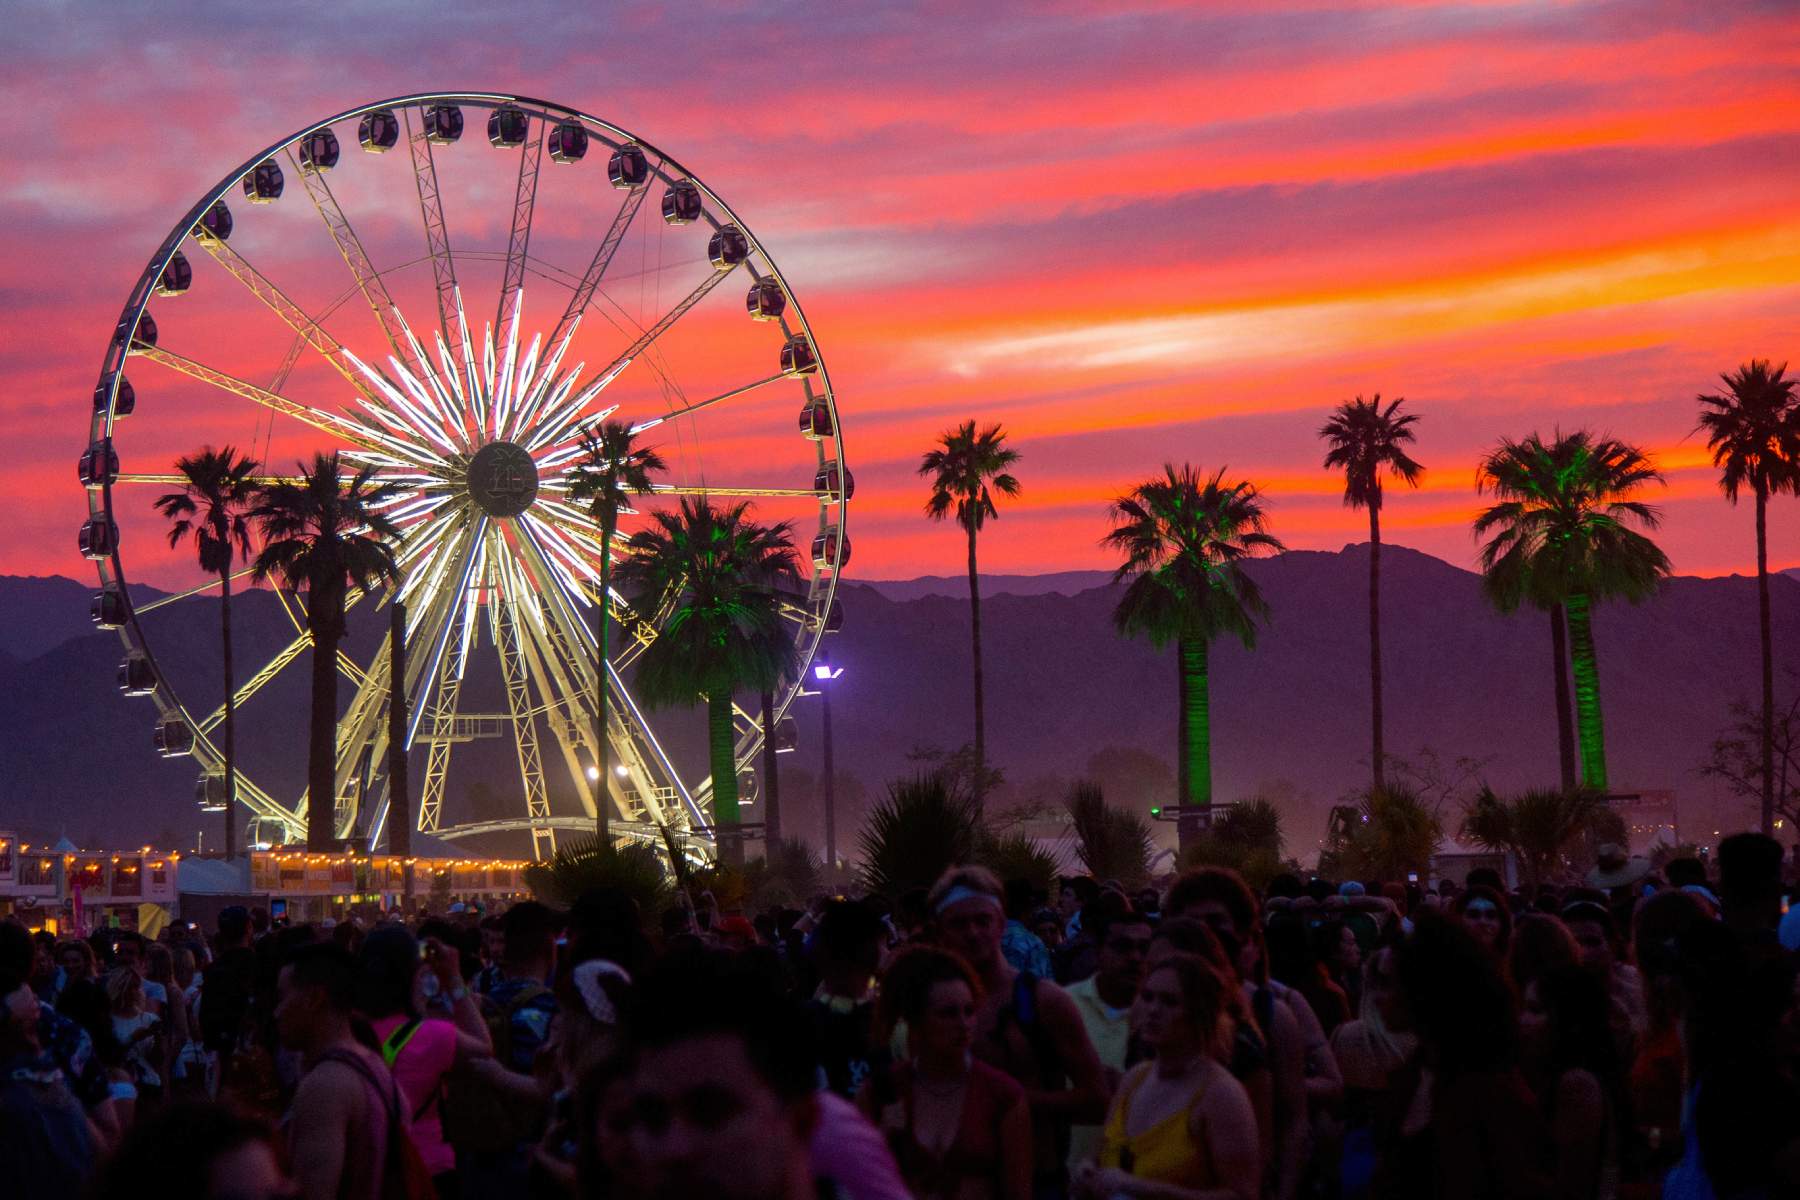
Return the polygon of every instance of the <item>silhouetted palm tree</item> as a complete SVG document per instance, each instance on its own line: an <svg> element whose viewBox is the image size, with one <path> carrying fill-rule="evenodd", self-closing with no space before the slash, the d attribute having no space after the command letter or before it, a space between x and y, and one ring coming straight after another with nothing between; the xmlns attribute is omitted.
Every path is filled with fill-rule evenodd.
<svg viewBox="0 0 1800 1200"><path fill-rule="evenodd" d="M1486 788L1466 813L1462 826L1463 838L1495 852L1515 852L1527 891L1533 894L1551 866L1579 839L1597 814L1606 811L1604 792L1585 786L1567 790L1532 789L1504 801Z"/></svg>
<svg viewBox="0 0 1800 1200"><path fill-rule="evenodd" d="M1416 489L1425 469L1405 453L1402 444L1415 440L1411 425L1419 419L1416 414L1397 415L1403 399L1396 399L1383 410L1378 392L1369 402L1359 397L1340 404L1318 434L1331 445L1323 463L1326 468L1342 468L1346 473L1345 505L1369 510L1371 545L1369 600L1370 658L1372 697L1372 755L1374 788L1383 788L1385 776L1382 665L1380 642L1379 597L1381 544L1379 518L1383 500L1382 469Z"/></svg>
<svg viewBox="0 0 1800 1200"><path fill-rule="evenodd" d="M981 644L980 595L977 562L977 536L988 517L999 517L989 488L1011 498L1020 495L1020 482L1006 470L1021 458L1019 453L1004 446L1006 435L998 424L978 433L974 419L939 435L937 448L924 455L917 473L932 477L932 491L924 510L933 520L943 520L954 510L956 521L967 533L972 627L976 771L973 799L977 813L981 811L987 772L985 749L984 688Z"/></svg>
<svg viewBox="0 0 1800 1200"><path fill-rule="evenodd" d="M1254 649L1256 622L1269 612L1257 586L1243 571L1243 562L1256 554L1282 552L1283 544L1269 532L1258 490L1249 481L1223 485L1223 470L1203 479L1190 464L1177 468L1170 462L1163 478L1149 480L1112 504L1114 527L1102 543L1126 555L1112 582L1133 578L1112 616L1120 636L1147 636L1157 649L1173 642L1177 645L1180 714L1178 718L1179 800L1183 805L1212 804L1208 654L1211 641L1224 634L1234 635L1248 648ZM1184 845L1196 832L1194 820L1183 819L1179 825Z"/></svg>
<svg viewBox="0 0 1800 1200"><path fill-rule="evenodd" d="M1477 490L1492 490L1503 501L1483 511L1473 524L1476 537L1498 530L1481 551L1485 593L1500 611L1512 612L1523 602L1543 610L1566 609L1584 784L1605 791L1608 781L1596 657L1589 608L1593 601L1622 597L1636 603L1655 593L1670 572L1669 559L1649 538L1625 527L1628 519L1653 530L1659 522L1659 510L1634 498L1650 483L1664 478L1641 449L1611 438L1596 438L1584 429L1546 443L1535 433L1520 442L1504 441L1484 459L1477 473Z"/></svg>
<svg viewBox="0 0 1800 1200"><path fill-rule="evenodd" d="M652 527L635 533L627 544L629 553L616 570L619 581L638 590L633 603L640 613L655 613L672 606L666 625L637 661L636 684L644 702L653 709L706 702L714 820L724 862L742 864L732 696L737 689L761 692L799 674L798 652L780 614L788 596L781 585L799 580L799 564L787 522L767 526L746 520L749 502L719 509L706 496L681 500L678 512L654 511Z"/></svg>
<svg viewBox="0 0 1800 1200"><path fill-rule="evenodd" d="M631 495L648 495L654 490L649 473L667 469L656 449L636 446L636 435L626 423L608 419L596 429L590 428L581 437L582 454L569 473L569 498L575 502L587 501L588 512L601 527L601 599L597 640L595 729L599 756L594 791L597 836L604 842L610 837L610 746L607 734L608 679L612 550L620 512L628 506Z"/></svg>
<svg viewBox="0 0 1800 1200"><path fill-rule="evenodd" d="M235 686L230 600L232 569L237 561L248 561L252 555L248 510L259 489L254 475L261 464L239 456L233 446L218 450L207 444L199 453L177 459L176 470L184 479L182 491L165 494L154 502L157 510L172 521L168 539L172 548L191 535L202 571L218 575L221 583L221 620L224 684L224 757L225 855L228 862L236 855Z"/></svg>
<svg viewBox="0 0 1800 1200"><path fill-rule="evenodd" d="M1721 487L1734 505L1741 487L1748 485L1755 496L1762 676L1761 795L1761 831L1773 833L1775 801L1774 786L1774 679L1766 541L1766 507L1769 494L1782 491L1800 492L1800 404L1796 404L1796 380L1785 378L1786 364L1771 370L1768 360L1753 360L1733 374L1721 375L1727 393L1697 396L1703 408L1698 427L1707 433L1716 466L1722 468Z"/></svg>
<svg viewBox="0 0 1800 1200"><path fill-rule="evenodd" d="M403 494L398 484L373 485L374 468L362 467L346 481L337 453L320 454L300 465L301 481L275 483L264 488L251 512L265 543L255 560L253 578L259 582L273 575L292 591L306 591L307 622L312 642L312 694L308 761L307 842L309 852L321 853L335 849L337 731L338 645L346 631L345 610L349 585L368 590L378 583L396 581L399 573L389 542L401 541L402 532L381 510Z"/></svg>

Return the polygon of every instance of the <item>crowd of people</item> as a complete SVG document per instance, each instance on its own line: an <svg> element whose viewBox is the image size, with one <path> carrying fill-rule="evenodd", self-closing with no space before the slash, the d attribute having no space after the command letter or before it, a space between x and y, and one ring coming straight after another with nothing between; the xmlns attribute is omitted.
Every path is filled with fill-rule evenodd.
<svg viewBox="0 0 1800 1200"><path fill-rule="evenodd" d="M1082 876L1046 889L963 866L906 895L820 895L804 909L721 913L709 894L668 914L645 914L624 892L600 887L560 912L535 901L404 919L390 912L298 925L229 907L210 932L177 923L155 941L117 930L65 941L0 921L0 1193L19 1200L178 1196L185 1200L604 1200L645 1196L659 1200L1271 1200L1451 1197L1716 1200L1800 1194L1800 1006L1795 995L1800 909L1787 913L1782 846L1758 834L1725 840L1715 866L1687 859L1590 883L1507 890L1492 870L1434 886L1278 876L1258 895L1230 870L1200 867L1140 890Z"/></svg>

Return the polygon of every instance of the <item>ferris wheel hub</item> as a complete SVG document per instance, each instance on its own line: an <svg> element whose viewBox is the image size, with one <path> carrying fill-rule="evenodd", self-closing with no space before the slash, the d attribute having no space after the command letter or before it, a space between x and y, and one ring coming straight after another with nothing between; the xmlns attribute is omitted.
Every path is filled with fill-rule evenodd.
<svg viewBox="0 0 1800 1200"><path fill-rule="evenodd" d="M469 496L478 509L492 517L509 518L520 516L530 507L537 495L539 482L536 462L523 448L509 441L493 441L480 448L469 461L466 477Z"/></svg>

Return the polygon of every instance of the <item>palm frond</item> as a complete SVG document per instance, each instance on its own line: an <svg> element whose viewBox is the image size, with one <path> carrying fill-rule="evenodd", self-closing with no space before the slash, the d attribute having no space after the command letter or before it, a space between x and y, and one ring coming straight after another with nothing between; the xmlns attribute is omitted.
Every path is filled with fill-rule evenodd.
<svg viewBox="0 0 1800 1200"><path fill-rule="evenodd" d="M888 794L869 811L860 839L865 878L872 889L894 897L913 887L928 887L950 866L973 861L976 847L977 819L973 800L965 787L943 772L933 772L889 783Z"/></svg>

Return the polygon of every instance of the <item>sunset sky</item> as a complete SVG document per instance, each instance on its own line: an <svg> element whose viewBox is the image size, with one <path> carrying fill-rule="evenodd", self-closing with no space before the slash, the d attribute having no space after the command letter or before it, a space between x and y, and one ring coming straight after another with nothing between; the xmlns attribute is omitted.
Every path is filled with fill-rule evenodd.
<svg viewBox="0 0 1800 1200"><path fill-rule="evenodd" d="M1429 474L1418 493L1390 493L1386 538L1469 567L1476 458L1499 437L1586 426L1645 445L1668 474L1661 541L1682 574L1754 571L1752 512L1726 505L1695 425L1695 396L1748 357L1800 358L1800 6L1784 2L1259 2L1092 4L357 5L204 4L85 7L9 3L0 61L9 160L0 178L0 407L7 434L0 572L92 577L74 548L85 507L75 476L96 373L114 321L145 260L195 199L254 152L335 111L414 90L497 89L559 102L614 122L675 155L736 209L785 271L831 369L857 485L850 579L951 573L963 568L957 533L924 520L917 460L938 430L970 417L1003 423L1019 448L1025 494L984 537L984 570L1035 572L1113 566L1100 546L1108 499L1173 458L1254 480L1267 490L1275 530L1292 548L1331 549L1367 538L1366 517L1345 509L1315 433L1331 405L1357 394L1407 398ZM254 412L210 408L135 366L140 411L120 438L126 471L155 471L197 444L267 437ZM710 479L749 478L768 454L799 454L794 399L784 394L699 431ZM278 217L235 206L248 238L325 301L350 282L346 272L313 283L278 221L316 219L292 178ZM207 297L199 262L180 333L247 362L261 333ZM125 521L130 575L166 587L194 581L187 555L159 546L145 492ZM574 264L616 205L597 164L594 208L573 190L540 244ZM750 329L735 323L692 340L677 371L703 392ZM1770 510L1771 567L1800 567L1800 502L1783 496ZM389 238L419 241L417 198L400 191ZM378 181L347 130L342 177ZM456 156L495 155L473 124ZM271 457L305 450L278 427Z"/></svg>

